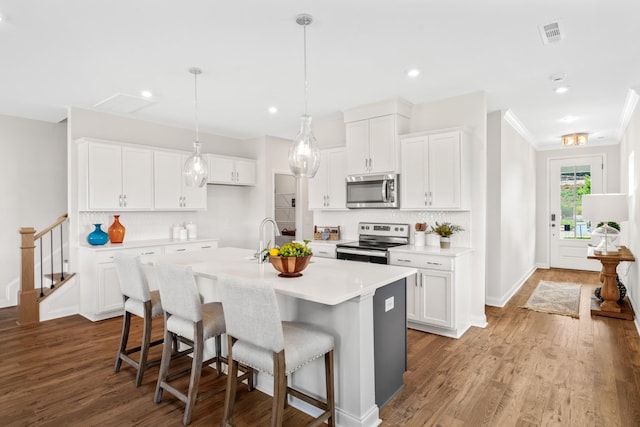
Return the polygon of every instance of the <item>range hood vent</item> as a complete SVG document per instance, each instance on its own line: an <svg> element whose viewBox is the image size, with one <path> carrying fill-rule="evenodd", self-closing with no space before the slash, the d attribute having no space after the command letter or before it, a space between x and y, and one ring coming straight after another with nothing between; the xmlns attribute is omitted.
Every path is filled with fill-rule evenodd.
<svg viewBox="0 0 640 427"><path fill-rule="evenodd" d="M557 21L542 25L539 25L539 29L542 40L545 45L559 42L564 39L564 35L560 21Z"/></svg>
<svg viewBox="0 0 640 427"><path fill-rule="evenodd" d="M154 104L154 101L142 97L129 95L121 93L117 93L94 105L94 108L112 113L129 114L133 113Z"/></svg>

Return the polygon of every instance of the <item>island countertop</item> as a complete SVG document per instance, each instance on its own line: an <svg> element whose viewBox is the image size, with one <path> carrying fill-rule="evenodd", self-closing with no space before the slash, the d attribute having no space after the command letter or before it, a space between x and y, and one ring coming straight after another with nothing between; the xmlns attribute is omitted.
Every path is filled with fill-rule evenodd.
<svg viewBox="0 0 640 427"><path fill-rule="evenodd" d="M245 278L262 280L271 284L278 293L305 300L328 305L337 305L356 297L374 293L377 288L418 273L415 268L348 261L313 257L309 265L303 272L301 277L290 278L278 277L278 273L269 262L261 264L253 257L254 251L249 249L233 248L218 248L205 251L148 257L146 260L191 266L195 275L215 280L218 274L226 274Z"/></svg>

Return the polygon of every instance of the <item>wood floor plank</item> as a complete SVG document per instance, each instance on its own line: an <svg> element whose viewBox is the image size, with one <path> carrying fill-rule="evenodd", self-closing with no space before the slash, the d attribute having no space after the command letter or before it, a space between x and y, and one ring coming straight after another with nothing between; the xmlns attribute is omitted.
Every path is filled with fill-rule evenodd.
<svg viewBox="0 0 640 427"><path fill-rule="evenodd" d="M640 338L633 322L613 318L591 317L589 309L590 294L599 283L597 273L552 269L535 271L504 308L486 307L488 325L485 329L472 328L459 340L412 330L408 331L408 370L404 376L405 387L380 411L383 426L501 427L568 426L610 426L636 427L640 425ZM119 318L92 323L79 316L53 320L31 327L18 327L15 323L18 311L14 308L0 309L0 330L4 345L0 347L0 419L3 426L181 426L184 405L166 393L159 405L152 402L159 367L149 368L141 386L134 387L135 370L124 363L119 374L113 371L121 325ZM535 312L521 308L540 280L567 282L583 284L580 306L580 319ZM209 393L225 382L225 376L217 377L214 371L205 369L200 388L204 396L194 407L192 426L219 425L223 412L224 394ZM269 425L272 398L258 391L248 392L245 386L239 386L235 422L237 427ZM312 418L289 406L285 412L285 426L302 426ZM141 324L134 317L131 328L132 339L138 340L142 333ZM154 323L154 340L162 336L162 320ZM160 357L161 347L151 349L151 357Z"/></svg>

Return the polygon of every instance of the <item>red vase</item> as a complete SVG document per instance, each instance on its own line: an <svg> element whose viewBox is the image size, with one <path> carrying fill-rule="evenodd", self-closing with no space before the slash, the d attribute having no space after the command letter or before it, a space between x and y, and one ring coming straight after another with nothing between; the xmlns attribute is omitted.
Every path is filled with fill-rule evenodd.
<svg viewBox="0 0 640 427"><path fill-rule="evenodd" d="M108 229L109 239L111 243L122 243L124 239L126 229L119 221L120 215L114 215L114 221L112 225Z"/></svg>

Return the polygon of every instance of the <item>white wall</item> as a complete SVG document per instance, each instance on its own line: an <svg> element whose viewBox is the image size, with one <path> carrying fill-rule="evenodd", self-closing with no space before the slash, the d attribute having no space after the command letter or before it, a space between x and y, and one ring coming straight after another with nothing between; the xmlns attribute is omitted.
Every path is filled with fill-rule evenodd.
<svg viewBox="0 0 640 427"><path fill-rule="evenodd" d="M618 192L620 187L620 145L602 146L587 146L568 149L562 149L536 152L536 174L537 178L536 195L536 263L538 267L549 268L549 185L548 181L549 173L548 168L550 159L557 159L604 154L606 161L604 172L604 187L607 192Z"/></svg>
<svg viewBox="0 0 640 427"><path fill-rule="evenodd" d="M519 288L535 268L535 207L536 201L535 150L514 128L505 121L503 112L499 111L488 115L488 182L487 231L488 235L487 246L487 305L503 306Z"/></svg>
<svg viewBox="0 0 640 427"><path fill-rule="evenodd" d="M620 161L619 166L621 171L620 182L620 191L629 193L629 216L627 236L628 240L627 246L637 259L635 263L624 263L618 268L618 272L627 289L632 305L637 313L640 308L640 195L640 173L639 169L640 161L640 106L636 104L635 110L620 144ZM636 316L636 329L640 330L640 322Z"/></svg>
<svg viewBox="0 0 640 427"><path fill-rule="evenodd" d="M37 230L47 227L61 215L67 212L67 196L66 123L57 124L0 115L0 139L2 143L3 154L0 158L0 197L2 202L0 213L0 257L2 264L0 271L0 307L17 305L17 292L20 286L20 247L21 237L17 230L22 227L33 227Z"/></svg>

